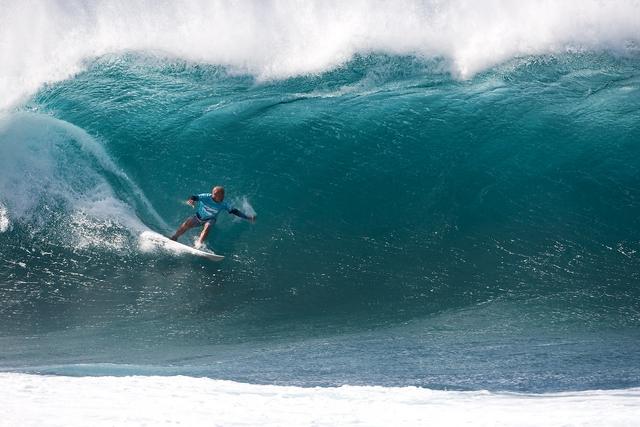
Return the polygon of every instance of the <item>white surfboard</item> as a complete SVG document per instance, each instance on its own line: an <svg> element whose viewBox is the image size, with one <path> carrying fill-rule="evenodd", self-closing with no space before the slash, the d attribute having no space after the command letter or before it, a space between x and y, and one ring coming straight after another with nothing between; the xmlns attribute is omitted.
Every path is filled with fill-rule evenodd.
<svg viewBox="0 0 640 427"><path fill-rule="evenodd" d="M188 254L206 258L213 261L221 261L225 257L210 251L198 249L172 240L167 237L152 231L145 231L140 234L139 242L142 250L152 250L158 248L171 252L182 254Z"/></svg>

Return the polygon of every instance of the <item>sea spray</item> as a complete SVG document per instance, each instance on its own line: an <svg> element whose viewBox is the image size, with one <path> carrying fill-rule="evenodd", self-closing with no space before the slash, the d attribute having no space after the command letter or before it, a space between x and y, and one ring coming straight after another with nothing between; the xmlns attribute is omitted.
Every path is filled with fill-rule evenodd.
<svg viewBox="0 0 640 427"><path fill-rule="evenodd" d="M7 211L6 207L1 203L0 204L0 233L4 233L5 232L9 229L10 225L10 220Z"/></svg>
<svg viewBox="0 0 640 427"><path fill-rule="evenodd" d="M112 161L102 147L85 132L70 124L45 115L29 113L17 113L4 116L0 124L0 165L3 171L0 181L0 193L6 201L3 207L3 231L7 230L9 216L25 225L37 225L34 231L48 229L62 244L78 247L101 245L123 248L126 235L146 229L135 213L134 207L138 204L148 208L147 212L163 223L145 198L128 178ZM128 204L120 198L116 189L107 179L110 174L124 184L123 193L133 196Z"/></svg>
<svg viewBox="0 0 640 427"><path fill-rule="evenodd" d="M27 2L4 0L0 3L0 40L7 41L0 52L0 110L11 108L44 85L66 79L83 70L92 59L108 54L120 55L126 52L150 52L165 57L225 66L233 72L252 75L261 80L279 79L328 71L344 64L358 54L416 55L425 58L444 57L452 74L464 79L513 57L573 51L611 49L622 53L628 49L637 50L640 33L638 22L640 6L637 0L606 2L595 0L569 0L560 2L529 0L516 3L506 0L465 1L411 0L390 2L378 1L247 1L236 3L198 0L157 3L149 0L121 1Z"/></svg>
<svg viewBox="0 0 640 427"><path fill-rule="evenodd" d="M247 196L243 196L238 200L234 200L234 204L238 206L239 206L239 210L246 215L250 217L256 217L257 215L255 210L248 200Z"/></svg>

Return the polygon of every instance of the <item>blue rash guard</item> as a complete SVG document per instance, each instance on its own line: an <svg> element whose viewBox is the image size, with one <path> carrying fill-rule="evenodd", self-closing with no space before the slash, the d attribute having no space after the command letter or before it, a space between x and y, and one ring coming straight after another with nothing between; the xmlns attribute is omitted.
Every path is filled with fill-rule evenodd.
<svg viewBox="0 0 640 427"><path fill-rule="evenodd" d="M219 203L213 200L211 193L203 193L201 194L191 196L190 199L196 201L196 215L200 221L206 222L207 221L211 221L215 222L220 211L224 210L241 218L245 219L249 218L245 214L234 208L231 208L227 203L223 201Z"/></svg>

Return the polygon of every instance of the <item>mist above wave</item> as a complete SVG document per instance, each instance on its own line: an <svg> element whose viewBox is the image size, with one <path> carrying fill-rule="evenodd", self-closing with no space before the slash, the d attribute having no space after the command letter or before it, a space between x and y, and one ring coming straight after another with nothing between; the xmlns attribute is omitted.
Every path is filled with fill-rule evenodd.
<svg viewBox="0 0 640 427"><path fill-rule="evenodd" d="M553 2L529 0L516 3L504 0L487 0L479 2L463 0L444 1L438 0L386 2L378 1L248 1L231 3L223 1L81 1L22 2L1 0L0 21L0 110L11 107L46 83L63 80L83 69L86 60L103 54L130 51L142 51L199 62L224 65L234 72L251 74L260 79L276 79L325 71L343 64L356 54L379 53L444 58L452 74L463 79L514 56L560 52L570 49L634 49L640 37L640 1L624 0L605 3L595 0Z"/></svg>

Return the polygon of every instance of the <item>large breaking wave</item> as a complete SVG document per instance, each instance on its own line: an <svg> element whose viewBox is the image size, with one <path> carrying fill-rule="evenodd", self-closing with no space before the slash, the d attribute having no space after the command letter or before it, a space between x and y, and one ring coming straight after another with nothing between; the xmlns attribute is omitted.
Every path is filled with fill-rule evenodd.
<svg viewBox="0 0 640 427"><path fill-rule="evenodd" d="M321 2L276 2L92 2L2 3L0 34L2 39L0 145L0 340L4 350L0 365L9 369L73 375L127 373L203 375L240 381L304 385L374 384L444 388L540 391L638 386L638 358L640 218L638 2L454 2ZM234 205L254 206L260 215L256 226L221 218L209 242L227 258L220 264L139 250L137 236L144 229L170 233L191 211L182 203L191 193L207 191L214 184L224 184Z"/></svg>

